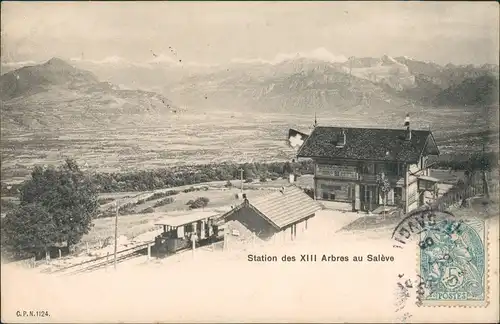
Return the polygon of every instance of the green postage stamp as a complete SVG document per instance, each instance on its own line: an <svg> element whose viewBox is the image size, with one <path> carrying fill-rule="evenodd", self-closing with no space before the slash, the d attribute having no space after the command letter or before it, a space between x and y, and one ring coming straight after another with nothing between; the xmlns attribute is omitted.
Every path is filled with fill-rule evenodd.
<svg viewBox="0 0 500 324"><path fill-rule="evenodd" d="M418 260L419 274L425 286L426 293L421 296L420 301L423 306L465 306L474 307L487 305L488 268L487 257L487 231L485 227L485 221L481 219L452 219L441 220L434 225L420 233L419 254Z"/></svg>

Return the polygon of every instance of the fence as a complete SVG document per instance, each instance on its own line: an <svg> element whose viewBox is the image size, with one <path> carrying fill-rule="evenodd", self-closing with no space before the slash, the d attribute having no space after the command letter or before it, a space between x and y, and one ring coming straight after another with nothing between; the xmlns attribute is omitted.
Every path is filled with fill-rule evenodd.
<svg viewBox="0 0 500 324"><path fill-rule="evenodd" d="M498 182L494 181L488 181L485 183L480 174L474 173L465 182L456 184L445 193L428 206L422 206L418 209L430 208L436 210L443 211L448 209L454 205L460 204L461 206L466 204L467 199L481 195L486 195L486 184L488 188L488 195L492 200L498 201Z"/></svg>

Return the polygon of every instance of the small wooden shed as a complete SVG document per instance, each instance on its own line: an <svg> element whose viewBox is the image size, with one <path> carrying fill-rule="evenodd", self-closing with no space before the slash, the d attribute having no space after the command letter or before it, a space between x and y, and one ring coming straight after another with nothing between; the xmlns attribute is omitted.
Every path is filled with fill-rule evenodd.
<svg viewBox="0 0 500 324"><path fill-rule="evenodd" d="M315 216L316 212L322 209L321 205L314 200L301 189L293 185L289 185L278 191L264 194L254 198L246 199L241 204L222 216L227 221L235 220L239 222L262 239L267 240L277 235L282 237L286 240L292 240L301 232L307 229L307 220Z"/></svg>

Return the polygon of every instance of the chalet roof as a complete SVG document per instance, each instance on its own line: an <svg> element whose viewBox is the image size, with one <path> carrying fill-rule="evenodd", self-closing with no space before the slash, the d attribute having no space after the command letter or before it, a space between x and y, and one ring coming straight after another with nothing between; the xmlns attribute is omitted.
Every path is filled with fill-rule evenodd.
<svg viewBox="0 0 500 324"><path fill-rule="evenodd" d="M324 158L358 160L392 161L405 162L417 162L424 149L429 146L429 154L439 154L438 150L431 131L427 130L411 130L411 140L405 140L406 129L347 128L335 127L326 127L320 126L315 128L299 150L297 156L307 158ZM342 130L345 132L346 140L344 147L337 147L337 144L340 140Z"/></svg>
<svg viewBox="0 0 500 324"><path fill-rule="evenodd" d="M280 230L288 225L295 223L312 215L316 212L322 209L322 208L319 204L300 189L293 185L284 187L284 191L277 191L248 200L249 206L255 210L274 226Z"/></svg>

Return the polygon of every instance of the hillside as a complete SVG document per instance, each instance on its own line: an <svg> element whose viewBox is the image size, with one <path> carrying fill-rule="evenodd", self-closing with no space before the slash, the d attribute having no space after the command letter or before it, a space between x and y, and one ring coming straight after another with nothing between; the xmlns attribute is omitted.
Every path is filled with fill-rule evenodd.
<svg viewBox="0 0 500 324"><path fill-rule="evenodd" d="M409 71L415 78L415 87L404 89L399 95L426 105L457 105L461 106L465 105L486 104L495 104L495 84L498 84L498 77L499 69L498 65L487 64L480 66L467 65L461 66L450 64L443 66L430 62L424 62L397 56L395 59L408 67ZM487 86L486 91L479 91L476 96L477 89L481 88ZM465 91L462 95L459 93Z"/></svg>
<svg viewBox="0 0 500 324"><path fill-rule="evenodd" d="M217 70L204 74L193 75L183 80L176 87L169 89L169 96L186 105L201 108L209 108L214 107L233 110L249 110L268 112L306 113L310 115L313 111L336 112L343 112L347 110L360 110L374 106L378 106L382 109L403 105L406 101L384 91L382 78L377 79L382 84L372 81L366 67L364 74L358 71L350 76L348 70L341 64L303 58L299 58L272 65L267 65L258 63L250 64L233 64L230 68Z"/></svg>
<svg viewBox="0 0 500 324"><path fill-rule="evenodd" d="M52 86L64 86L70 89L77 89L80 87L93 85L99 83L98 79L90 72L77 69L58 58L54 58L40 65L24 67L7 73L0 77L0 94L3 101L19 97L31 95L48 90Z"/></svg>
<svg viewBox="0 0 500 324"><path fill-rule="evenodd" d="M309 113L312 109L319 111L340 112L354 109L361 110L381 104L388 108L393 104L391 96L384 92L382 88L367 80L355 76L351 77L329 66L319 66L309 70L303 70L288 76L271 78L262 83L257 91L253 93L254 99L268 107L273 107L277 110L299 112L304 110Z"/></svg>
<svg viewBox="0 0 500 324"><path fill-rule="evenodd" d="M208 72L193 73L182 79L173 87L163 89L178 102L198 108L211 108L215 107L232 110L249 110L272 112L311 113L315 111L335 112L356 111L371 109L396 111L411 101L421 106L457 105L462 106L461 101L439 99L464 82L463 87L479 88L483 86L481 77L498 78L498 65L470 66L440 65L430 62L424 62L405 57L392 58L386 55L379 58L364 57L360 58L352 58L346 62L329 62L316 59L301 57L286 60L275 64L256 62L232 64L225 68L213 69ZM480 93L464 101L474 104L495 103L490 93Z"/></svg>
<svg viewBox="0 0 500 324"><path fill-rule="evenodd" d="M88 128L101 127L112 123L125 124L136 118L157 118L159 114L163 115L176 112L178 108L169 100L163 96L153 92L138 90L124 90L108 82L100 82L96 76L90 72L76 68L60 59L54 58L43 64L25 67L12 71L0 76L0 80L2 107L2 131L43 130L48 130L52 131L65 128Z"/></svg>
<svg viewBox="0 0 500 324"><path fill-rule="evenodd" d="M498 96L499 82L498 78L491 75L483 75L477 77L467 78L458 84L457 85L453 85L439 93L435 99L435 103L439 105L458 105L462 106L467 105L474 105L478 104L483 105L492 105L498 103Z"/></svg>

